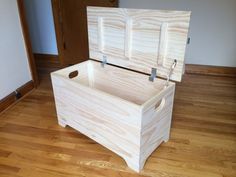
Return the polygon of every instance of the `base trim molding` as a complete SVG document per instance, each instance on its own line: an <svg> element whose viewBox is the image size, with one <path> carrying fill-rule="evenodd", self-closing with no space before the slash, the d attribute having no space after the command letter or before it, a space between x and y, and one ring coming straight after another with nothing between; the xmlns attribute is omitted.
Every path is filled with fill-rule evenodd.
<svg viewBox="0 0 236 177"><path fill-rule="evenodd" d="M36 65L38 72L40 75L43 74L47 74L51 72L55 71L61 68L60 59L59 61L59 56L57 55L50 54L46 54L34 53L34 57L35 59Z"/></svg>
<svg viewBox="0 0 236 177"><path fill-rule="evenodd" d="M236 67L226 67L216 66L200 65L190 64L186 64L185 73L188 74L197 74L206 75L219 76L232 77L236 77Z"/></svg>
<svg viewBox="0 0 236 177"><path fill-rule="evenodd" d="M28 82L22 86L17 89L13 92L8 95L2 99L0 101L0 114L9 108L13 105L20 101L24 96L31 92L34 88L34 83L32 80Z"/></svg>
<svg viewBox="0 0 236 177"><path fill-rule="evenodd" d="M42 68L60 68L61 66L59 59L59 56L58 55L48 54L44 54L34 53L34 55L37 67Z"/></svg>

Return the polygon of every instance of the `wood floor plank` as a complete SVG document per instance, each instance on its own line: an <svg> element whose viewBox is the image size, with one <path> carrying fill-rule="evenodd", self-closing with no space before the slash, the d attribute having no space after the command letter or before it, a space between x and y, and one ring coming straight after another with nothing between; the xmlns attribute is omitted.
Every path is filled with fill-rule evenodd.
<svg viewBox="0 0 236 177"><path fill-rule="evenodd" d="M63 128L57 125L55 105L49 75L45 75L41 78L41 83L38 89L33 92L7 111L0 115L0 177L52 177L56 176L61 177L81 177L103 177L107 176L118 177L137 177L141 176L156 177L236 177L236 79L234 78L186 74L183 79L182 83L177 84L174 106L170 141L162 144L149 158L142 172L138 174L129 169L123 159L92 140L69 127Z"/></svg>

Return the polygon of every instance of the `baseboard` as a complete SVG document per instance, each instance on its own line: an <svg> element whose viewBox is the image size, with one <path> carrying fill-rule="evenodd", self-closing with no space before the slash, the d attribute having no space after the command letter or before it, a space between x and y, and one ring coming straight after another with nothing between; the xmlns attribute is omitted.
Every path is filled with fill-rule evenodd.
<svg viewBox="0 0 236 177"><path fill-rule="evenodd" d="M200 65L190 64L186 64L185 73L190 74L197 74L206 75L219 76L232 77L236 77L236 67L226 67L214 66Z"/></svg>
<svg viewBox="0 0 236 177"><path fill-rule="evenodd" d="M61 66L59 59L59 56L57 55L47 54L43 54L35 53L34 55L36 63L37 68L47 69L48 68L60 68Z"/></svg>
<svg viewBox="0 0 236 177"><path fill-rule="evenodd" d="M31 91L34 89L34 83L32 80L28 82L22 86L17 89L16 88L16 92L13 92L11 93L7 96L0 100L0 114L6 110L10 107L15 104L19 101L26 95Z"/></svg>

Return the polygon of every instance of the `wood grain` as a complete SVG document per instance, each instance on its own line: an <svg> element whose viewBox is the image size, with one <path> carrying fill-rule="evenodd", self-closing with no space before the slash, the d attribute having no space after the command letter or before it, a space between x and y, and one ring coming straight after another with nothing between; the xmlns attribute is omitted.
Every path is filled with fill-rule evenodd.
<svg viewBox="0 0 236 177"><path fill-rule="evenodd" d="M16 101L15 94L13 91L12 93L11 93L2 99L0 101L0 112L4 111L5 110Z"/></svg>
<svg viewBox="0 0 236 177"><path fill-rule="evenodd" d="M34 55L36 63L37 69L41 69L50 68L60 69L61 67L60 61L59 60L59 56L57 55L48 54L44 54L34 53Z"/></svg>
<svg viewBox="0 0 236 177"><path fill-rule="evenodd" d="M70 127L62 128L58 126L52 90L49 75L43 77L39 87L21 101L0 115L0 176L9 177L50 177L54 176L65 177L85 176L94 177L105 177L109 176L120 177L156 177L160 176L173 177L236 177L236 171L235 165L236 157L236 91L236 82L235 78L185 74L181 83L176 85L176 93L174 101L173 119L171 129L170 140L166 143L161 144L159 148L152 153L141 173L137 174L127 168L125 161L114 153L93 141Z"/></svg>
<svg viewBox="0 0 236 177"><path fill-rule="evenodd" d="M52 73L52 82L56 105L58 119L58 123L64 127L68 125L72 127L99 143L121 156L127 163L129 167L137 172L141 171L149 155L159 146L162 141L168 141L170 129L175 83L170 83L168 87L165 87L165 81L157 78L154 82L150 82L147 75L145 75L108 65L102 67L100 62L90 60ZM71 78L69 76L76 71L79 73L78 76ZM162 100L161 105L157 104Z"/></svg>
<svg viewBox="0 0 236 177"><path fill-rule="evenodd" d="M59 57L59 55L43 54L35 53L34 56L37 68L38 73L39 75L48 74L48 72L52 72L57 70L61 68L62 68ZM40 79L40 76L39 77Z"/></svg>
<svg viewBox="0 0 236 177"><path fill-rule="evenodd" d="M113 8L87 7L88 17L88 26L89 46L90 58L101 61L103 60L103 56L106 56L108 63L128 68L134 70L150 74L152 68L157 68L157 75L166 79L170 68L175 59L177 60L177 65L171 77L172 80L181 81L184 65L184 58L190 18L190 12L180 11L167 11L149 10L131 9Z"/></svg>

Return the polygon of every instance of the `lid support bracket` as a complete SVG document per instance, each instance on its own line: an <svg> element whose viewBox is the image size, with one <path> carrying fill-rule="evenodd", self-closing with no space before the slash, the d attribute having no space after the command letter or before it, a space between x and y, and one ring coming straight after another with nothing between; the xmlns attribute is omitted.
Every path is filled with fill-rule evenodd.
<svg viewBox="0 0 236 177"><path fill-rule="evenodd" d="M175 67L176 67L177 61L176 59L175 59L169 70L169 74L168 72L166 83L165 86L166 88L169 84L169 81Z"/></svg>

